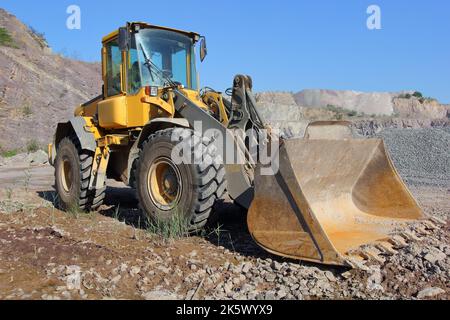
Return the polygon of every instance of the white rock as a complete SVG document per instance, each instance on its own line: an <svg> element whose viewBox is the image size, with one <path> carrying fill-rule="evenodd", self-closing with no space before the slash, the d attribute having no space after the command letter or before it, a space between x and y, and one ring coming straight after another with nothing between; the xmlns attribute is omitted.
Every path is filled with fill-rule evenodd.
<svg viewBox="0 0 450 320"><path fill-rule="evenodd" d="M139 273L141 269L139 266L135 266L131 267L130 271L130 275L133 277Z"/></svg>
<svg viewBox="0 0 450 320"><path fill-rule="evenodd" d="M273 291L269 291L265 293L265 300L275 300L276 298L276 293Z"/></svg>
<svg viewBox="0 0 450 320"><path fill-rule="evenodd" d="M328 271L326 271L325 274L326 277L329 281L334 282L336 281L336 279L332 272Z"/></svg>
<svg viewBox="0 0 450 320"><path fill-rule="evenodd" d="M345 279L347 279L351 277L352 276L351 272L348 271L341 274L341 276Z"/></svg>
<svg viewBox="0 0 450 320"><path fill-rule="evenodd" d="M246 274L247 273L250 271L253 266L251 262L248 262L244 264L242 268L242 273Z"/></svg>
<svg viewBox="0 0 450 320"><path fill-rule="evenodd" d="M28 154L26 158L26 161L32 165L40 165L44 164L48 162L48 156L44 151L40 150L37 151L29 154Z"/></svg>
<svg viewBox="0 0 450 320"><path fill-rule="evenodd" d="M446 254L436 249L437 250L434 250L425 255L424 259L428 261L433 264L437 263L436 262L444 260L446 258Z"/></svg>
<svg viewBox="0 0 450 320"><path fill-rule="evenodd" d="M271 265L272 269L274 269L278 271L280 271L282 268L282 264L278 263L280 262L274 261L273 261Z"/></svg>
<svg viewBox="0 0 450 320"><path fill-rule="evenodd" d="M276 278L277 277L273 274L267 274L265 278L266 281L270 282L274 282Z"/></svg>
<svg viewBox="0 0 450 320"><path fill-rule="evenodd" d="M68 275L78 272L80 272L81 269L80 266L74 265L70 265L72 266L66 266L66 275Z"/></svg>
<svg viewBox="0 0 450 320"><path fill-rule="evenodd" d="M418 300L419 299L435 297L436 296L444 293L446 292L442 289L437 287L431 287L420 291L417 295Z"/></svg>
<svg viewBox="0 0 450 320"><path fill-rule="evenodd" d="M161 290L158 290L154 291L150 291L146 293L145 293L141 296L146 300L151 300L155 301L160 300L179 300L179 297L175 294L167 291Z"/></svg>
<svg viewBox="0 0 450 320"><path fill-rule="evenodd" d="M192 258L193 258L197 256L197 252L198 251L194 250L188 255Z"/></svg>
<svg viewBox="0 0 450 320"><path fill-rule="evenodd" d="M66 285L68 290L77 290L81 288L81 273L79 272L74 272L66 277Z"/></svg>
<svg viewBox="0 0 450 320"><path fill-rule="evenodd" d="M127 264L123 263L122 263L119 268L120 272L126 272L128 268Z"/></svg>
<svg viewBox="0 0 450 320"><path fill-rule="evenodd" d="M383 293L384 289L381 285L381 283L383 279L381 272L379 268L372 268L371 270L372 274L370 276L367 280L367 289L370 291L376 291L374 290L382 291Z"/></svg>
<svg viewBox="0 0 450 320"><path fill-rule="evenodd" d="M111 280L112 283L116 284L120 281L121 277L121 275L118 275L113 278Z"/></svg>
<svg viewBox="0 0 450 320"><path fill-rule="evenodd" d="M227 281L229 282L225 283L224 288L225 294L230 295L232 294L233 284L231 281Z"/></svg>
<svg viewBox="0 0 450 320"><path fill-rule="evenodd" d="M285 298L287 295L287 293L285 289L284 288L280 288L277 293L278 298L281 299Z"/></svg>

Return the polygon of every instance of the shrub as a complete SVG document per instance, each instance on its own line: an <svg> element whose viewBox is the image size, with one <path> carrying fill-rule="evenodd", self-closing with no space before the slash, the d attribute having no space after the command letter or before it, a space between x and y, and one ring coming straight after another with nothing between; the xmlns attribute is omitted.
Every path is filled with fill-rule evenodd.
<svg viewBox="0 0 450 320"><path fill-rule="evenodd" d="M337 112L340 107L337 107L333 105L329 104L328 104L326 108L326 109L330 111Z"/></svg>
<svg viewBox="0 0 450 320"><path fill-rule="evenodd" d="M405 93L407 94L401 94L397 97L399 98L404 99L411 99L412 95L409 93Z"/></svg>
<svg viewBox="0 0 450 320"><path fill-rule="evenodd" d="M31 153L35 152L39 150L39 143L35 140L34 139L30 140L27 144L26 149L27 147L27 152L30 153Z"/></svg>
<svg viewBox="0 0 450 320"><path fill-rule="evenodd" d="M421 92L417 91L413 93L413 96L417 98L423 98L423 96Z"/></svg>
<svg viewBox="0 0 450 320"><path fill-rule="evenodd" d="M22 112L24 116L28 116L32 115L33 111L32 113L32 109L30 105L26 105L22 108Z"/></svg>
<svg viewBox="0 0 450 320"><path fill-rule="evenodd" d="M44 33L38 31L31 26L28 26L28 30L30 34L38 43L41 47L42 49L48 47L49 47L47 40Z"/></svg>
<svg viewBox="0 0 450 320"><path fill-rule="evenodd" d="M18 48L18 47L14 40L9 33L8 30L2 27L0 27L0 45L14 48Z"/></svg>
<svg viewBox="0 0 450 320"><path fill-rule="evenodd" d="M336 120L341 120L345 117L343 116L352 117L358 116L358 112L353 110L348 109L332 105L328 104L326 108L329 111L333 112L335 115Z"/></svg>

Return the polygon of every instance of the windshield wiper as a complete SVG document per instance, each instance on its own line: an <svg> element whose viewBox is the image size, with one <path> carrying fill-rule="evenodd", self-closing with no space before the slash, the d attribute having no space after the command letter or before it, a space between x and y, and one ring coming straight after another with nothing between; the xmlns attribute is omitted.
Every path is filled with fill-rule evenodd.
<svg viewBox="0 0 450 320"><path fill-rule="evenodd" d="M153 73L160 77L161 80L165 81L172 87L176 87L178 86L173 80L168 77L164 75L163 71L158 68L154 62L150 59L146 53L144 48L140 42L139 44L143 53L144 58L145 62L144 65L146 65L150 73L150 75L152 79L153 82L154 80ZM165 84L162 85L165 86Z"/></svg>
<svg viewBox="0 0 450 320"><path fill-rule="evenodd" d="M145 62L144 64L148 69L152 80L154 83L153 71L151 67L150 60L147 55L142 45L143 44L139 44L143 53L144 58Z"/></svg>

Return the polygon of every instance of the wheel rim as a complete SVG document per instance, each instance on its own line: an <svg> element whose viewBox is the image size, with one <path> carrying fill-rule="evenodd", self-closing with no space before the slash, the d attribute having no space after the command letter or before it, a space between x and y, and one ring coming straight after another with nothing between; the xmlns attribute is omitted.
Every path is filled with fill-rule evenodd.
<svg viewBox="0 0 450 320"><path fill-rule="evenodd" d="M64 159L61 168L60 173L62 184L62 186L65 192L70 192L70 191L72 187L73 180L72 173L72 166L69 160L68 159Z"/></svg>
<svg viewBox="0 0 450 320"><path fill-rule="evenodd" d="M152 201L159 209L166 211L172 210L178 203L181 197L182 189L181 175L176 165L168 158L160 158L153 162L150 168L147 180L147 188Z"/></svg>

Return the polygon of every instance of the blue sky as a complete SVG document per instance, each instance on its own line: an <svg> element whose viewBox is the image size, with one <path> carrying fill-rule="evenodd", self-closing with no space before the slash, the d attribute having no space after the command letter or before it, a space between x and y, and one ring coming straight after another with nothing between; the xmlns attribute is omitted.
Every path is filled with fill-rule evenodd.
<svg viewBox="0 0 450 320"><path fill-rule="evenodd" d="M19 19L45 34L53 50L88 61L100 60L100 38L128 21L141 21L199 32L207 37L209 55L203 64L199 65L201 84L223 90L230 86L234 75L240 73L253 75L255 91L272 90L297 91L308 88L345 89L374 91L420 90L425 95L435 97L446 103L450 103L450 1L446 0L415 1L401 0L325 0L305 1L291 0L237 1L233 0L221 1L149 1L136 0L123 2L131 7L125 7L121 1L81 0L62 1L46 0L37 1L13 0L2 0L1 7L16 15ZM382 30L368 30L366 26L367 15L366 10L370 4L377 4L381 9ZM73 3L81 8L81 30L67 30L66 25L66 8Z"/></svg>

